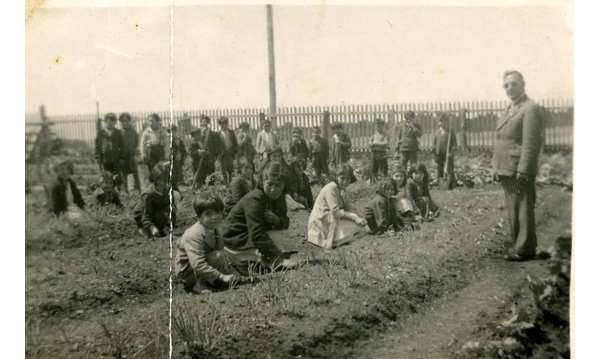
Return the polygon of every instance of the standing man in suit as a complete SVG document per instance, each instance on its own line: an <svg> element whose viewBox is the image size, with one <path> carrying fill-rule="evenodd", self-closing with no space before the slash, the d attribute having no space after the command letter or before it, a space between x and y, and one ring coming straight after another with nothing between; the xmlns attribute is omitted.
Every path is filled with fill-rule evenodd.
<svg viewBox="0 0 600 359"><path fill-rule="evenodd" d="M507 71L504 75L504 86L507 95L512 102L498 122L496 129L496 138L492 163L494 177L501 182L504 189L512 236L512 247L503 258L508 261L522 261L534 258L536 254L537 242L534 213L536 198L535 178L538 170L538 159L543 141L543 113L541 108L525 94L525 82L522 74L517 71Z"/></svg>
<svg viewBox="0 0 600 359"><path fill-rule="evenodd" d="M236 159L238 151L238 142L235 134L233 130L229 129L229 125L228 118L223 116L218 119L218 123L221 129L218 137L220 141L219 151L219 156L221 167L221 171L226 184L229 185L233 176L234 170L234 159Z"/></svg>

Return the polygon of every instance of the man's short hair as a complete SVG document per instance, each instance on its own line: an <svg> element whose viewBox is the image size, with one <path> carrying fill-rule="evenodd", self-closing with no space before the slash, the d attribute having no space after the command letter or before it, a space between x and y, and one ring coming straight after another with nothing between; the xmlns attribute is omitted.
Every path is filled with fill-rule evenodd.
<svg viewBox="0 0 600 359"><path fill-rule="evenodd" d="M504 79L508 76L512 74L514 74L520 77L521 81L525 82L524 81L524 78L522 74L518 71L514 70L509 70L505 72L503 78Z"/></svg>
<svg viewBox="0 0 600 359"><path fill-rule="evenodd" d="M218 124L224 124L222 123L228 124L229 119L227 117L223 116L218 119Z"/></svg>
<svg viewBox="0 0 600 359"><path fill-rule="evenodd" d="M321 133L321 128L319 126L316 126L312 127L313 132L314 131L319 131L317 132Z"/></svg>
<svg viewBox="0 0 600 359"><path fill-rule="evenodd" d="M205 122L205 121L209 123L210 123L211 120L209 119L211 118L206 115L202 115L200 118L201 122Z"/></svg>
<svg viewBox="0 0 600 359"><path fill-rule="evenodd" d="M407 119L414 119L416 117L414 112L409 110L410 111L405 112L404 116L406 120Z"/></svg>
<svg viewBox="0 0 600 359"><path fill-rule="evenodd" d="M131 121L132 119L130 114L126 112L124 113L122 113L119 117L119 121L122 122L127 121Z"/></svg>
<svg viewBox="0 0 600 359"><path fill-rule="evenodd" d="M104 120L107 121L115 122L117 121L117 117L116 114L111 112L106 114Z"/></svg>

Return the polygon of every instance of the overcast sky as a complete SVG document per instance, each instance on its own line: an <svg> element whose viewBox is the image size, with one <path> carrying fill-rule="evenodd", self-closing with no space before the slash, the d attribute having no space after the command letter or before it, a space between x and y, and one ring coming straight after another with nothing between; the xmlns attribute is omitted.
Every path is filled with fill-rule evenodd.
<svg viewBox="0 0 600 359"><path fill-rule="evenodd" d="M456 101L504 100L501 74L509 68L524 72L527 92L533 99L573 97L574 59L573 16L565 7L551 6L507 7L361 6L302 6L274 5L273 10L275 38L277 96L278 106L291 106ZM100 101L101 111L164 111L169 109L170 77L170 8L165 6L141 7L47 8L36 10L26 23L26 112L36 112L42 103L50 114L95 113L95 101ZM173 102L175 110L262 107L269 106L266 13L265 5L183 6L174 7L174 55Z"/></svg>

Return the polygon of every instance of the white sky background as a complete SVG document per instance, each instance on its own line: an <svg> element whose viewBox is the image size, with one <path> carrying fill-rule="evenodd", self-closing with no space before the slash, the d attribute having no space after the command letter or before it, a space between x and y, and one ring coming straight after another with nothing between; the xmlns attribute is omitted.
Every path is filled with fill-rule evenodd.
<svg viewBox="0 0 600 359"><path fill-rule="evenodd" d="M567 8L555 6L511 7L356 6L301 6L275 5L273 9L278 106L295 106L418 102L504 100L501 75L507 69L518 69L524 73L529 96L535 99L573 97L574 55L573 19ZM25 111L36 112L43 103L48 114L95 113L95 102L99 100L102 111L165 111L169 109L170 64L170 13L168 7L146 7L47 8L37 10L26 24L26 74ZM226 108L269 107L266 16L265 5L176 6L174 10L174 110Z"/></svg>

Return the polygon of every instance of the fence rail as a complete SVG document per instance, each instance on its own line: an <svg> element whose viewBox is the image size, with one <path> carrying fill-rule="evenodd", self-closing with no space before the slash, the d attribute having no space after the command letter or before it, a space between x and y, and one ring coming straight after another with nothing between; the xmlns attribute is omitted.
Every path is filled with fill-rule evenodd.
<svg viewBox="0 0 600 359"><path fill-rule="evenodd" d="M458 132L462 131L462 123L461 112L466 109L467 128L465 137L470 148L489 148L493 146L497 120L505 110L508 103L503 101L489 101L487 102L465 102L362 105L279 107L276 115L267 114L269 108L174 111L172 121L170 111L157 112L162 119L165 126L176 124L181 128L180 133L184 136L188 135L191 126L199 127L201 115L208 115L211 119L211 128L218 129L217 121L222 115L229 118L230 127L237 129L240 123L245 122L250 124L249 134L255 138L260 129L260 124L263 118L276 118L277 126L276 132L279 136L282 147L286 150L292 137L292 128L297 127L302 129L305 138L310 138L311 128L315 126L323 127L325 112L331 122L342 122L346 133L352 138L352 151L368 151L371 137L374 131L374 122L376 118L382 118L387 122L392 144L396 144L397 127L406 111L414 111L416 115L415 121L422 126L421 149L427 150L433 148L433 139L437 126L436 113L444 111L451 114L451 127ZM574 107L572 99L548 99L537 102L546 110L545 139L547 147L572 148L573 142ZM97 114L81 114L83 115L45 116L52 124L52 130L60 139L79 140L93 146L96 135ZM131 112L136 130L141 133L151 112ZM40 125L40 116L35 114L26 114L26 127ZM99 113L102 118L105 113Z"/></svg>

